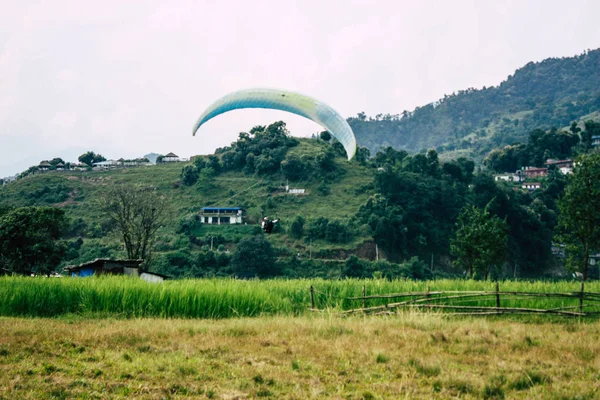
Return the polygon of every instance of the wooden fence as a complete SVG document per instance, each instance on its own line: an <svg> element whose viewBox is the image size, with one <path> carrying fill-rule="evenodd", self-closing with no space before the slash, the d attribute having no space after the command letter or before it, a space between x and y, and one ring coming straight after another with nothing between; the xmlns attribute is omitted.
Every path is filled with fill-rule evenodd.
<svg viewBox="0 0 600 400"><path fill-rule="evenodd" d="M600 293L594 292L586 292L583 281L579 292L532 292L500 291L500 284L496 281L495 290L491 291L431 291L429 287L423 292L412 292L385 294L366 295L366 285L362 289L362 296L344 298L344 302L356 303L357 307L340 311L341 314L370 313L387 313L403 309L413 309L421 311L436 311L454 314L478 315L519 314L546 314L577 317L600 315ZM541 308L518 307L513 304L527 299L530 304L533 298L555 299L555 302L562 303L560 307ZM315 307L315 289L311 285L310 289L311 311L323 311ZM368 306L373 300L383 304ZM483 303L485 304L465 305L460 303ZM514 306L503 306L503 303L510 303Z"/></svg>

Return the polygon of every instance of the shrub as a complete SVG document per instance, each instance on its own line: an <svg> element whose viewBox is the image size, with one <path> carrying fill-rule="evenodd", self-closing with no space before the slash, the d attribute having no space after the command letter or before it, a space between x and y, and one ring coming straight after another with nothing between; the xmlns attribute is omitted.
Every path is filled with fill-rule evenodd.
<svg viewBox="0 0 600 400"><path fill-rule="evenodd" d="M256 276L263 277L279 275L278 267L275 262L275 256L273 248L269 241L260 234L254 237L242 239L239 243L237 248L233 255L231 260L233 272L242 277L252 277Z"/></svg>
<svg viewBox="0 0 600 400"><path fill-rule="evenodd" d="M289 232L291 236L297 238L301 238L304 232L304 228L305 220L302 216L298 215L294 218L294 219L290 225Z"/></svg>
<svg viewBox="0 0 600 400"><path fill-rule="evenodd" d="M357 256L351 255L346 261L344 269L344 275L348 277L359 278L365 278L371 276L370 269L370 263L364 260L360 260Z"/></svg>
<svg viewBox="0 0 600 400"><path fill-rule="evenodd" d="M181 174L182 182L187 186L191 186L195 184L198 180L199 178L199 172L196 166L194 165L187 165L183 167Z"/></svg>

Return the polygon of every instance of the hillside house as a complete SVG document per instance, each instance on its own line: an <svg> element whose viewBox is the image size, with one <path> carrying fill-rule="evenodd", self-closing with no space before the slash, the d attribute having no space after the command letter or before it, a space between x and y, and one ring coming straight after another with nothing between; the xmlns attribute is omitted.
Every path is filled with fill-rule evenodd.
<svg viewBox="0 0 600 400"><path fill-rule="evenodd" d="M219 225L224 224L241 224L243 219L242 210L240 207L204 207L200 216L200 222L204 224L215 224Z"/></svg>
<svg viewBox="0 0 600 400"><path fill-rule="evenodd" d="M137 277L147 282L155 283L159 283L169 279L167 275L151 272L140 272L139 266L144 260L122 260L96 259L95 260L75 266L68 266L63 269L72 277L86 277L102 275L123 275Z"/></svg>
<svg viewBox="0 0 600 400"><path fill-rule="evenodd" d="M61 171L65 170L65 164L61 162L59 162L55 167L57 171Z"/></svg>
<svg viewBox="0 0 600 400"><path fill-rule="evenodd" d="M80 264L65 267L64 269L71 277L86 277L96 275L125 275L139 277L139 267L143 260L126 260L128 259L119 260L103 259L99 258L92 261Z"/></svg>
<svg viewBox="0 0 600 400"><path fill-rule="evenodd" d="M526 182L522 184L522 188L531 191L536 190L541 188L541 184L538 182Z"/></svg>
<svg viewBox="0 0 600 400"><path fill-rule="evenodd" d="M304 194L306 193L306 189L296 188L290 188L289 184L285 186L286 193L291 194Z"/></svg>
<svg viewBox="0 0 600 400"><path fill-rule="evenodd" d="M180 158L175 154L171 152L162 157L162 162L179 162L180 160Z"/></svg>
<svg viewBox="0 0 600 400"><path fill-rule="evenodd" d="M114 160L108 160L100 162L94 163L93 164L93 170L107 170L116 168L118 166L118 162Z"/></svg>
<svg viewBox="0 0 600 400"><path fill-rule="evenodd" d="M81 171L85 171L90 167L86 164L82 163L78 163L76 164L72 164L72 170Z"/></svg>
<svg viewBox="0 0 600 400"><path fill-rule="evenodd" d="M134 167L144 165L150 165L151 163L142 158L130 159L126 159L120 158L117 162L119 166L128 167Z"/></svg>
<svg viewBox="0 0 600 400"><path fill-rule="evenodd" d="M523 169L522 171L522 175L526 176L528 178L538 177L543 176L547 176L548 172L548 168L540 168L528 166Z"/></svg>
<svg viewBox="0 0 600 400"><path fill-rule="evenodd" d="M600 146L600 135L594 135L596 136L592 136L592 146L597 147L595 146Z"/></svg>
<svg viewBox="0 0 600 400"><path fill-rule="evenodd" d="M563 174L568 174L572 173L573 167L573 160L569 159L564 160L560 160L548 159L545 164L547 167L554 166Z"/></svg>
<svg viewBox="0 0 600 400"><path fill-rule="evenodd" d="M168 276L162 274L151 272L143 272L141 273L140 274L140 279L141 279L147 282L154 283L159 283L163 282L168 279L169 279Z"/></svg>
<svg viewBox="0 0 600 400"><path fill-rule="evenodd" d="M506 173L502 174L495 174L494 176L494 180L498 182L498 181L515 182L520 182L524 180L524 178L522 175L514 173Z"/></svg>

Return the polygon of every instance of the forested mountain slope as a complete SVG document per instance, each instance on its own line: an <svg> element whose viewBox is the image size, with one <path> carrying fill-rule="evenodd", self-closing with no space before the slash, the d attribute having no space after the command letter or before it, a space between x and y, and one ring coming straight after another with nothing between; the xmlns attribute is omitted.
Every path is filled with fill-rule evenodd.
<svg viewBox="0 0 600 400"><path fill-rule="evenodd" d="M597 117L600 109L600 48L577 56L565 58L551 58L538 62L530 62L497 86L480 89L469 88L447 96L440 100L415 109L411 112L405 111L398 115L380 115L368 118L363 112L348 120L356 135L359 145L370 148L371 152L390 146L411 151L434 148L440 153L446 153L450 156L467 155L480 159L493 148L520 141L525 142L529 131L535 128L567 127L573 121Z"/></svg>

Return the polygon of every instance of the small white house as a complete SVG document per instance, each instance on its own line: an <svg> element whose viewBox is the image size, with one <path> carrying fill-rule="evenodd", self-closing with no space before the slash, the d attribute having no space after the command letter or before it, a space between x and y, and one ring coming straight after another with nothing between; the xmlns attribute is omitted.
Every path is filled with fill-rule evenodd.
<svg viewBox="0 0 600 400"><path fill-rule="evenodd" d="M154 283L160 283L164 282L167 278L166 276L161 274L149 272L143 272L139 275L140 279L141 279L147 282Z"/></svg>
<svg viewBox="0 0 600 400"><path fill-rule="evenodd" d="M552 166L556 166L557 169L563 174L568 174L572 173L574 163L572 159L559 160L551 159L547 159L545 163L548 167Z"/></svg>
<svg viewBox="0 0 600 400"><path fill-rule="evenodd" d="M522 188L525 189L532 191L532 190L536 190L541 188L541 184L538 182L527 182L522 184Z"/></svg>
<svg viewBox="0 0 600 400"><path fill-rule="evenodd" d="M225 224L241 224L243 218L242 214L242 209L239 207L204 207L200 216L200 222L204 224L214 224L218 225Z"/></svg>
<svg viewBox="0 0 600 400"><path fill-rule="evenodd" d="M304 194L306 193L306 189L292 188L290 188L287 184L286 187L286 192L290 194Z"/></svg>
<svg viewBox="0 0 600 400"><path fill-rule="evenodd" d="M516 182L520 182L525 179L521 176L521 175L513 173L506 173L502 174L498 174L494 175L494 180L497 181Z"/></svg>
<svg viewBox="0 0 600 400"><path fill-rule="evenodd" d="M118 162L114 160L107 160L101 162L93 163L93 169L96 170L106 170L115 168L118 166Z"/></svg>
<svg viewBox="0 0 600 400"><path fill-rule="evenodd" d="M566 175L567 174L571 174L573 172L573 168L571 167L560 167L559 170L562 174Z"/></svg>
<svg viewBox="0 0 600 400"><path fill-rule="evenodd" d="M72 164L72 170L79 171L85 171L90 167L86 164L82 163L78 163L76 164Z"/></svg>

